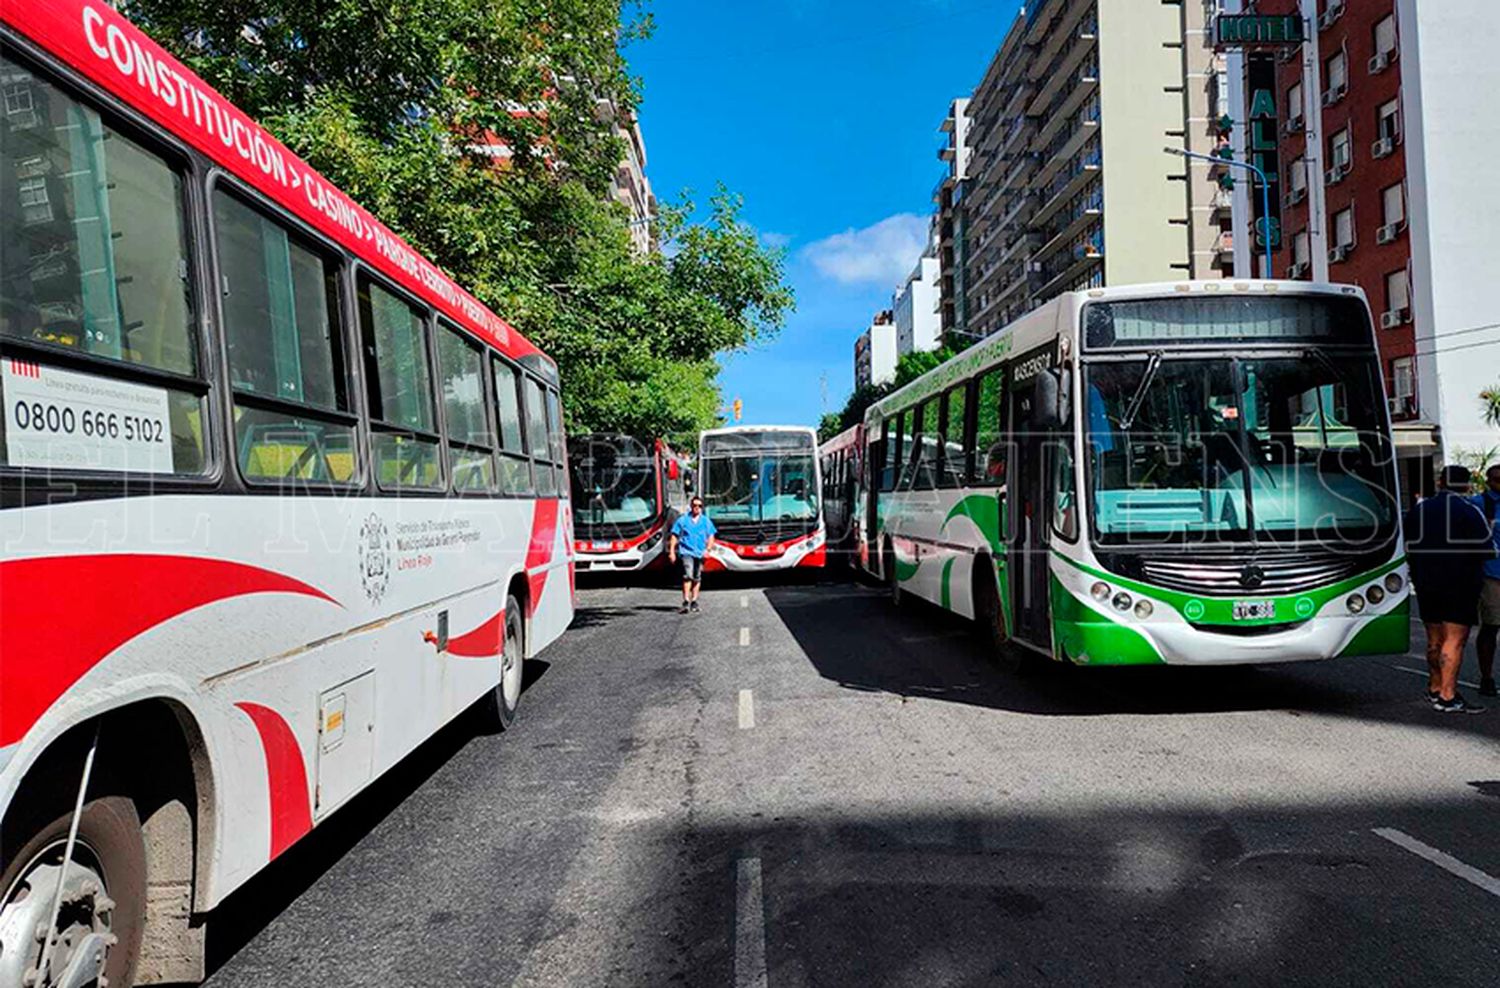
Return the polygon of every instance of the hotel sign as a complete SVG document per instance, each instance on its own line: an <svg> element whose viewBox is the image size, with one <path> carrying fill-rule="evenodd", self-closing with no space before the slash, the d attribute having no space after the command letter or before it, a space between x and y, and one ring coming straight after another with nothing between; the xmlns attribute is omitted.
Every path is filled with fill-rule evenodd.
<svg viewBox="0 0 1500 988"><path fill-rule="evenodd" d="M1257 49L1293 46L1302 44L1305 40L1304 21L1300 15L1259 15L1253 14L1237 15L1219 14L1215 20L1215 45L1219 48L1232 47L1246 49Z"/></svg>

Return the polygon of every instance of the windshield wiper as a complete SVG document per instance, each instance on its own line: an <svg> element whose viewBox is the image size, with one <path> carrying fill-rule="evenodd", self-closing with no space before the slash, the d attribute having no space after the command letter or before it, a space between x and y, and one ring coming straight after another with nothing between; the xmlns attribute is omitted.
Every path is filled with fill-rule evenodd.
<svg viewBox="0 0 1500 988"><path fill-rule="evenodd" d="M1151 353L1141 380L1128 405L1120 421L1119 425L1122 432L1129 431L1144 401L1148 389L1155 377L1162 359L1163 354L1160 349Z"/></svg>

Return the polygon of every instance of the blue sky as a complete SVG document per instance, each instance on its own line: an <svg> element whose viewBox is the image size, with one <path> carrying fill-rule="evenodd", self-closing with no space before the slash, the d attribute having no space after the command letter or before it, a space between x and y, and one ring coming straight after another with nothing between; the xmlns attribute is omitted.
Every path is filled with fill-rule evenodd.
<svg viewBox="0 0 1500 988"><path fill-rule="evenodd" d="M745 198L745 217L768 242L787 249L786 273L798 296L798 309L775 340L724 360L725 399L743 398L746 422L815 424L824 406L820 378L827 374L827 408L838 410L852 387L852 345L875 311L889 306L893 290L915 262L926 237L932 189L942 174L940 126L952 98L969 95L1016 13L1018 0L653 0L656 34L626 50L633 72L644 80L641 120L652 187L664 201L690 187L701 204L720 180Z"/></svg>

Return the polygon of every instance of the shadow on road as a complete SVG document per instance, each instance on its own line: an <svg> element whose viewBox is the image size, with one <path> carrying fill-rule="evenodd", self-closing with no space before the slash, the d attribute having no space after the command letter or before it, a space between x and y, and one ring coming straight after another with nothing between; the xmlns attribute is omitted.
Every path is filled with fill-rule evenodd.
<svg viewBox="0 0 1500 988"><path fill-rule="evenodd" d="M1422 660L1399 656L1251 667L1193 668L1171 667L1083 668L1042 661L1024 675L1007 674L994 662L968 622L918 600L894 609L885 594L846 582L819 587L770 589L765 595L820 676L850 689L929 698L1036 715L1088 716L1124 713L1162 715L1275 709L1422 724L1500 737L1500 707L1477 716L1438 715L1422 699L1422 679L1389 667L1419 668Z"/></svg>

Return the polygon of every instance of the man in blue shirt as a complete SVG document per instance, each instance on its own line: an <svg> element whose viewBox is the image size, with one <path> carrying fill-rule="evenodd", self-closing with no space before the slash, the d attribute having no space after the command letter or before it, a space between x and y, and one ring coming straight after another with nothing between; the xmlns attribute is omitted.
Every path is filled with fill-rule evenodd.
<svg viewBox="0 0 1500 988"><path fill-rule="evenodd" d="M678 517L671 528L668 552L671 562L676 564L680 555L683 575L683 600L680 613L698 612L698 605L704 559L716 543L716 528L705 512L703 499L695 495L691 500L689 514Z"/></svg>
<svg viewBox="0 0 1500 988"><path fill-rule="evenodd" d="M1474 498L1474 502L1490 525L1492 542L1498 557L1487 562L1484 567L1484 581L1480 602L1480 628L1477 640L1477 648L1481 677L1480 694L1488 696L1497 696L1494 674L1494 664L1500 633L1500 462L1487 467L1486 475L1486 489Z"/></svg>
<svg viewBox="0 0 1500 988"><path fill-rule="evenodd" d="M1429 674L1428 698L1437 712L1477 713L1485 708L1467 703L1456 688L1465 645L1477 619L1486 563L1494 557L1491 534L1482 514L1469 499L1471 472L1461 465L1448 465L1440 472L1438 493L1417 503L1406 515L1404 526L1411 578L1419 615L1426 633Z"/></svg>

